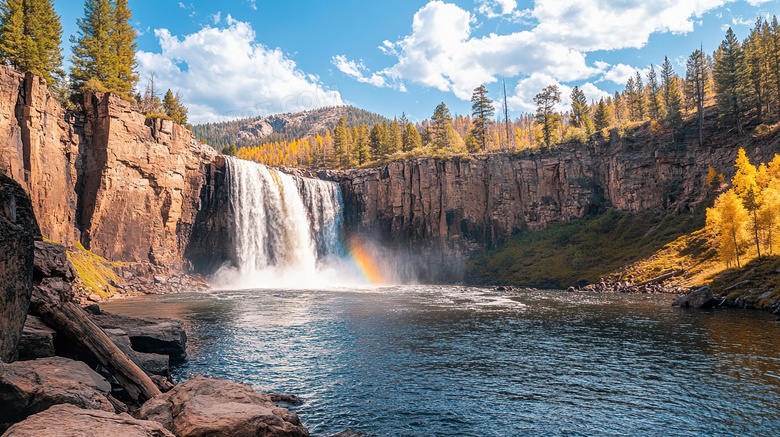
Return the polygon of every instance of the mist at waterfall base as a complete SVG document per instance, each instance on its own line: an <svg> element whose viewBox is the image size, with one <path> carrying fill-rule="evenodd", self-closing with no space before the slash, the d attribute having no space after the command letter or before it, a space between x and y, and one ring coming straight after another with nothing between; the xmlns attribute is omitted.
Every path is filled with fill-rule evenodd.
<svg viewBox="0 0 780 437"><path fill-rule="evenodd" d="M212 284L215 289L283 289L342 288L406 284L414 282L414 268L399 255L383 247L374 239L366 235L352 235L347 238L344 233L343 200L338 183L290 175L253 162L227 157L226 163L231 219L231 238L235 248L235 257L232 263L226 263L213 275Z"/></svg>

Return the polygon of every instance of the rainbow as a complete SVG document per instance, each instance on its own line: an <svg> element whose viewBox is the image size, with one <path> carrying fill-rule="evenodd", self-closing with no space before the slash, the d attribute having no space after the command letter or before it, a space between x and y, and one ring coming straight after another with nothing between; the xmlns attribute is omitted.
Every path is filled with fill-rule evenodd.
<svg viewBox="0 0 780 437"><path fill-rule="evenodd" d="M367 282L372 285L382 285L386 283L384 276L367 247L360 238L354 237L347 242L350 257Z"/></svg>

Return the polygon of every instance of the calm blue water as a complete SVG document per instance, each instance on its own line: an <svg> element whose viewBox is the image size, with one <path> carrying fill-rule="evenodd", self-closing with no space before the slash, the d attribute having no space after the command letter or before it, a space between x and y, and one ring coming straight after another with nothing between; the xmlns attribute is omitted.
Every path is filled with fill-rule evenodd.
<svg viewBox="0 0 780 437"><path fill-rule="evenodd" d="M295 409L313 435L328 435L351 427L382 436L623 436L780 435L780 328L771 316L762 312L723 310L706 312L672 309L669 296L573 294L535 291L498 292L474 288L421 286L339 291L251 291L155 296L108 303L103 309L124 314L179 318L187 324L189 361L174 370L178 380L200 374L247 382L258 390L296 393L306 401Z"/></svg>

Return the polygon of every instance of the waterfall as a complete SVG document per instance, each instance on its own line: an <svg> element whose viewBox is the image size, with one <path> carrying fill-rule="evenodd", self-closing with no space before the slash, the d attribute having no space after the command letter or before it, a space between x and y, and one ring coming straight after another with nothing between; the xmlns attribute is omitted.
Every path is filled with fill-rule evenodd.
<svg viewBox="0 0 780 437"><path fill-rule="evenodd" d="M235 266L223 267L214 278L224 288L266 288L273 287L296 288L326 286L336 280L343 283L343 248L341 235L343 223L343 200L337 183L292 176L253 162L227 157L227 179L230 201L232 239L235 246Z"/></svg>

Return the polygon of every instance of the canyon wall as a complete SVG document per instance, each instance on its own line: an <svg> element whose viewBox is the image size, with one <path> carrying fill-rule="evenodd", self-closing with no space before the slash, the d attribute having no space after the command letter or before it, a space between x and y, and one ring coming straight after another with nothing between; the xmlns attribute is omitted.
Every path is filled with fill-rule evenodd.
<svg viewBox="0 0 780 437"><path fill-rule="evenodd" d="M18 181L29 193L44 237L71 246L79 242L92 251L111 260L149 262L179 270L187 263L183 257L200 204L200 193L208 165L216 154L213 149L196 141L190 131L167 120L145 118L133 103L122 100L117 95L96 93L86 96L84 111L67 111L49 95L44 80L29 73L22 74L8 67L0 66L0 145L0 172Z"/></svg>
<svg viewBox="0 0 780 437"><path fill-rule="evenodd" d="M593 146L577 144L561 145L554 153L498 154L473 157L467 160L436 160L428 158L391 163L375 168L331 173L331 177L341 184L345 200L347 227L354 232L367 233L407 253L423 265L435 261L435 269L424 272L423 277L458 279L460 275L459 262L476 250L498 246L506 242L513 233L523 230L539 231L553 223L580 218L603 211L610 207L634 212L665 209L672 214L690 213L706 196L705 179L710 166L730 177L734 172L734 163L739 147L745 147L753 162L768 161L777 152L780 137L768 138L732 137L722 132L711 135L703 147L693 140L689 142L642 135L641 129L637 136L599 138Z"/></svg>

